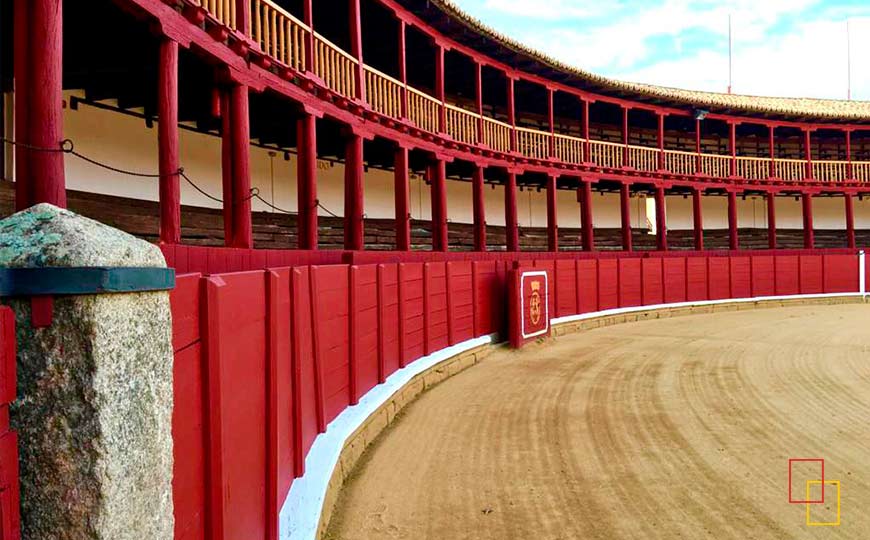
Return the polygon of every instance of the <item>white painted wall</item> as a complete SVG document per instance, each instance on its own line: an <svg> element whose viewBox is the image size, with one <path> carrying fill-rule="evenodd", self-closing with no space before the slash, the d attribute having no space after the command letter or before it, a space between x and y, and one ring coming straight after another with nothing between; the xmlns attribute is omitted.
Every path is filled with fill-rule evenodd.
<svg viewBox="0 0 870 540"><path fill-rule="evenodd" d="M157 128L147 129L144 120L82 104L77 111L64 110L64 136L72 139L78 151L94 159L127 169L153 173L157 171ZM157 181L121 175L97 167L72 156L65 158L68 187L72 189L156 201L158 197ZM251 147L252 186L259 188L261 197L284 209L296 211L296 157L292 153L286 161L283 154ZM200 187L215 197L221 197L220 138L181 129L180 133L181 161L187 173ZM368 218L394 218L393 175L390 171L371 169L365 175L365 212ZM322 205L338 215L343 215L343 164L321 161L318 165L318 196ZM448 218L451 222L471 223L473 219L471 184L467 182L447 181ZM518 219L521 227L542 227L546 225L546 192L524 191L518 193ZM814 201L814 221L817 229L845 228L843 199L817 197ZM601 228L618 228L620 224L619 195L593 193L593 226ZM766 203L762 197L738 198L738 226L763 228L767 226ZM667 196L668 229L692 229L692 197ZM707 196L701 201L705 229L727 229L727 198L723 196ZM431 213L429 188L419 176L413 175L409 193L412 218L429 220ZM557 195L558 222L561 227L575 228L580 226L580 213L575 192L560 190ZM777 225L781 228L802 228L801 202L780 196L777 200ZM504 226L504 189L487 185L484 192L487 224ZM220 204L210 200L182 181L182 204L219 209ZM640 196L631 198L632 227L645 228L647 222L646 197ZM863 201L855 200L856 228L870 228L870 197ZM271 211L266 205L254 199L252 206L255 211Z"/></svg>

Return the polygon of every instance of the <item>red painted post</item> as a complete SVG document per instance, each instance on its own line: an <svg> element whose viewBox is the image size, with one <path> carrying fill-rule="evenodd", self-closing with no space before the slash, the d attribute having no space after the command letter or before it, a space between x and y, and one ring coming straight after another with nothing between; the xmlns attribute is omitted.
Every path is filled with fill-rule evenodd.
<svg viewBox="0 0 870 540"><path fill-rule="evenodd" d="M304 36L305 50L305 68L307 73L312 74L314 70L315 61L314 50L314 35L313 0L303 0L303 21L308 27L310 31L306 32Z"/></svg>
<svg viewBox="0 0 870 540"><path fill-rule="evenodd" d="M629 252L633 251L633 245L631 221L631 217L630 182L623 182L620 186L620 207L621 223L622 245L622 250Z"/></svg>
<svg viewBox="0 0 870 540"><path fill-rule="evenodd" d="M160 179L159 184L160 242L166 244L178 244L181 240L181 222L179 138L178 133L178 43L170 39L163 37L159 46L158 95L158 146Z"/></svg>
<svg viewBox="0 0 870 540"><path fill-rule="evenodd" d="M208 486L207 503L207 537L219 540L224 538L224 524L227 519L223 492L225 487L223 448L223 395L221 387L222 341L223 336L220 312L221 289L227 285L220 277L205 278L205 293L202 297L201 311L203 355L206 374L205 381L207 436L206 446L208 456L206 461L208 468L206 486Z"/></svg>
<svg viewBox="0 0 870 540"><path fill-rule="evenodd" d="M357 332L358 304L358 299L357 295L359 279L359 266L354 265L349 268L347 285L348 287L348 364L347 368L348 380L348 403L352 406L358 404L359 397L358 384L359 369L358 365L359 345L358 341L359 337Z"/></svg>
<svg viewBox="0 0 870 540"><path fill-rule="evenodd" d="M440 43L436 43L435 82L435 89L436 99L440 102L439 113L439 133L446 133L447 129L446 116L445 72L445 49Z"/></svg>
<svg viewBox="0 0 870 540"><path fill-rule="evenodd" d="M280 497L278 484L279 464L279 432L278 397L280 385L286 381L279 381L278 368L280 353L279 349L280 315L280 276L274 271L264 271L266 283L266 305L268 357L267 372L267 443L266 447L267 461L267 469L264 474L267 488L266 498L267 518L266 524L268 540L278 540L279 532L279 501Z"/></svg>
<svg viewBox="0 0 870 540"><path fill-rule="evenodd" d="M803 218L804 240L804 249L814 249L814 234L812 200L812 194L805 191L802 195L802 210Z"/></svg>
<svg viewBox="0 0 870 540"><path fill-rule="evenodd" d="M852 249L856 248L856 242L854 222L854 205L852 193L844 193L845 215L846 219L847 241L848 247Z"/></svg>
<svg viewBox="0 0 870 540"><path fill-rule="evenodd" d="M623 142L622 165L623 167L627 167L631 165L629 161L629 151L628 147L630 138L629 123L629 108L625 106L622 106L623 115L622 116L623 120L622 129Z"/></svg>
<svg viewBox="0 0 870 540"><path fill-rule="evenodd" d="M551 88L547 88L548 98L548 119L550 131L548 154L549 158L555 158L555 129L554 106L555 89Z"/></svg>
<svg viewBox="0 0 870 540"><path fill-rule="evenodd" d="M14 38L13 59L14 69L14 119L15 139L20 142L30 144L29 130L30 124L28 117L31 110L31 104L24 97L30 95L29 85L30 69L31 63L29 57L30 53L28 41L30 34L30 13L32 5L31 0L15 0L14 6L14 25L13 30ZM14 151L15 175L15 211L24 210L32 205L30 172L28 167L31 157L29 150L22 146L15 146Z"/></svg>
<svg viewBox="0 0 870 540"><path fill-rule="evenodd" d="M236 0L236 30L247 37L251 37L251 4L250 0Z"/></svg>
<svg viewBox="0 0 870 540"><path fill-rule="evenodd" d="M505 214L506 236L506 250L509 252L519 252L519 238L517 208L517 176L515 172L508 171L505 187Z"/></svg>
<svg viewBox="0 0 870 540"><path fill-rule="evenodd" d="M360 102L366 102L366 90L364 64L362 41L362 30L360 0L349 0L349 25L351 41L351 52L356 61L355 71L356 95Z"/></svg>
<svg viewBox="0 0 870 540"><path fill-rule="evenodd" d="M664 123L665 117L664 113L658 112L658 136L659 158L659 170L665 170L665 150L664 127Z"/></svg>
<svg viewBox="0 0 870 540"><path fill-rule="evenodd" d="M515 100L515 77L509 73L507 75L507 104L508 122L511 127L511 143L510 148L513 153L517 151L516 115Z"/></svg>
<svg viewBox="0 0 870 540"><path fill-rule="evenodd" d="M695 124L695 140L696 162L696 173L700 174L703 172L703 168L701 150L701 120L696 119Z"/></svg>
<svg viewBox="0 0 870 540"><path fill-rule="evenodd" d="M320 345L320 331L318 327L322 320L318 299L319 295L319 279L316 267L308 266L308 273L310 329L312 343L312 355L314 366L314 375L315 379L313 382L315 398L315 411L318 433L326 432L326 401L324 361ZM313 383L306 380L307 385Z"/></svg>
<svg viewBox="0 0 870 540"><path fill-rule="evenodd" d="M475 165L472 180L473 196L474 246L474 250L478 252L485 252L487 248L485 209L484 184L484 167L480 165Z"/></svg>
<svg viewBox="0 0 870 540"><path fill-rule="evenodd" d="M700 188L694 188L692 192L693 200L693 223L694 249L700 251L704 251L703 215L702 217L702 200L703 190Z"/></svg>
<svg viewBox="0 0 870 540"><path fill-rule="evenodd" d="M28 91L30 113L27 117L30 125L28 129L29 143L39 148L59 149L63 136L62 85L63 57L62 0L31 0L29 25L30 49L30 75ZM27 167L30 183L31 205L46 202L65 209L67 204L64 171L64 154L60 152L40 152L32 154Z"/></svg>
<svg viewBox="0 0 870 540"><path fill-rule="evenodd" d="M221 159L222 181L222 212L224 224L224 246L229 247L233 246L234 224L233 200L235 201L233 175L233 140L230 110L230 93L228 89L221 88L219 92L220 100L221 128Z"/></svg>
<svg viewBox="0 0 870 540"><path fill-rule="evenodd" d="M592 197L591 180L581 180L578 190L578 201L580 205L581 217L581 231L582 247L583 251L591 252L595 250L594 239L594 231L592 205Z"/></svg>
<svg viewBox="0 0 870 540"><path fill-rule="evenodd" d="M559 252L558 233L557 200L557 176L552 174L547 177L546 193L547 199L547 226L548 252Z"/></svg>
<svg viewBox="0 0 870 540"><path fill-rule="evenodd" d="M769 249L773 250L777 249L776 218L776 212L775 201L776 197L774 191L768 191L766 194L768 230L768 241Z"/></svg>
<svg viewBox="0 0 870 540"><path fill-rule="evenodd" d="M447 252L449 248L447 218L446 181L446 162L442 159L435 159L430 166L431 200L432 232L432 241L433 251L443 252Z"/></svg>
<svg viewBox="0 0 870 540"><path fill-rule="evenodd" d="M592 163L591 154L590 127L590 120L589 116L590 108L590 103L588 99L584 99L583 102L583 126L582 124L584 143L584 163Z"/></svg>
<svg viewBox="0 0 870 540"><path fill-rule="evenodd" d="M399 145L395 150L394 173L395 224L396 242L396 250L401 251L410 251L411 247L409 195L409 148Z"/></svg>
<svg viewBox="0 0 870 540"><path fill-rule="evenodd" d="M399 72L399 80L401 83L401 117L407 120L409 107L407 83L407 55L406 32L406 22L400 18L398 22L399 34L399 41L398 48L399 58L398 62Z"/></svg>
<svg viewBox="0 0 870 540"><path fill-rule="evenodd" d="M776 170L776 164L775 141L775 125L771 124L769 127L769 143L770 163L770 167L769 178L775 178L777 173Z"/></svg>
<svg viewBox="0 0 870 540"><path fill-rule="evenodd" d="M344 215L345 249L351 251L364 249L364 178L363 139L358 133L348 132L345 149L345 188Z"/></svg>
<svg viewBox="0 0 870 540"><path fill-rule="evenodd" d="M477 142L482 144L486 142L484 139L484 123L483 116L484 112L483 107L483 88L482 75L483 65L479 62L475 61L476 71L475 76L476 98L476 108L478 116L477 123L478 127Z"/></svg>
<svg viewBox="0 0 870 540"><path fill-rule="evenodd" d="M297 175L298 239L299 249L306 250L317 250L319 242L317 192L317 150L316 117L308 112L303 112L297 120Z"/></svg>
<svg viewBox="0 0 870 540"><path fill-rule="evenodd" d="M15 315L10 307L0 307L0 371L0 425L0 467L2 474L2 522L0 522L0 539L21 540L18 433L11 429L8 408L16 399L17 368L16 363L17 350L15 324Z"/></svg>
<svg viewBox="0 0 870 540"><path fill-rule="evenodd" d="M661 251L667 251L668 247L667 236L666 202L664 188L663 186L656 186L655 189L656 226L657 240L657 249Z"/></svg>
<svg viewBox="0 0 870 540"><path fill-rule="evenodd" d="M850 181L854 180L853 164L852 159L851 142L851 130L846 129L845 132L846 156L847 160L847 166L846 179Z"/></svg>
<svg viewBox="0 0 870 540"><path fill-rule="evenodd" d="M808 180L812 180L814 176L813 172L812 161L811 133L809 129L805 128L804 131L804 149L806 160L806 177Z"/></svg>
<svg viewBox="0 0 870 540"><path fill-rule="evenodd" d="M737 207L737 193L732 190L727 193L729 236L729 250L739 250L738 220Z"/></svg>
<svg viewBox="0 0 870 540"><path fill-rule="evenodd" d="M731 155L730 172L730 176L737 176L737 154L736 131L737 126L736 122L729 122L730 130L729 140Z"/></svg>
<svg viewBox="0 0 870 540"><path fill-rule="evenodd" d="M247 85L235 84L230 88L230 108L229 113L232 144L232 168L233 194L234 198L231 202L233 217L232 247L249 249L253 248L251 205L250 195L251 189L251 179L249 162L250 158L249 152L250 142L249 97Z"/></svg>

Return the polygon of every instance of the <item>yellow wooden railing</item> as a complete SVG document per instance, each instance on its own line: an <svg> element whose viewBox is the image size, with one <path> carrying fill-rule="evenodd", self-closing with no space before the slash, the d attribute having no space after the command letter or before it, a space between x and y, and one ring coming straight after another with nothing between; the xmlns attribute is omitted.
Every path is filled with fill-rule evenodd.
<svg viewBox="0 0 870 540"><path fill-rule="evenodd" d="M506 153L511 151L511 125L484 116L483 121L484 132L483 143L493 150Z"/></svg>
<svg viewBox="0 0 870 540"><path fill-rule="evenodd" d="M448 104L446 107L446 114L447 132L454 140L469 144L478 144L478 136L480 116L464 109Z"/></svg>
<svg viewBox="0 0 870 540"><path fill-rule="evenodd" d="M237 29L237 23L236 0L193 0L193 3L200 6L209 14L220 23L233 30Z"/></svg>
<svg viewBox="0 0 870 540"><path fill-rule="evenodd" d="M813 164L813 176L814 180L829 182L840 182L848 180L848 162L844 161L815 161Z"/></svg>
<svg viewBox="0 0 870 540"><path fill-rule="evenodd" d="M770 164L771 162L769 158L745 157L737 157L737 176L748 179L759 180L763 180L769 178L770 174Z"/></svg>
<svg viewBox="0 0 870 540"><path fill-rule="evenodd" d="M288 12L272 3L259 0L251 0L251 27L248 33L253 41L257 43L265 54L281 63L298 71L305 71L307 67L305 61L306 53L306 39L310 30L308 26L301 22Z"/></svg>
<svg viewBox="0 0 870 540"><path fill-rule="evenodd" d="M702 174L713 177L726 178L731 175L731 164L732 158L729 156L725 156L710 154L701 154Z"/></svg>
<svg viewBox="0 0 870 540"><path fill-rule="evenodd" d="M807 160L791 159L777 159L775 163L776 169L776 177L781 180L788 181L800 181L806 179Z"/></svg>
<svg viewBox="0 0 870 540"><path fill-rule="evenodd" d="M456 140L468 144L481 142L493 150L506 153L511 151L512 133L516 136L517 149L522 155L536 159L549 159L551 139L556 159L564 163L581 164L589 161L606 168L619 168L624 165L645 171L659 170L659 149L602 141L588 141L590 155L586 155L587 141L580 138L525 128L512 128L509 124L446 104L371 67L363 66L367 102L374 111L393 118L402 118L404 94L407 93L409 120L423 130L437 134L441 128L440 121L443 106L446 119L445 131ZM330 90L349 98L356 97L358 62L354 57L315 32L272 0L250 0L251 15L248 27L242 30L271 58L283 65L301 72L311 69ZM690 176L695 174L700 156L702 174L718 178L730 178L732 160L730 156L667 150L664 157L665 169L676 174ZM815 161L812 165L813 179L818 181L839 182L850 180L870 183L870 162L854 162L850 179L848 163L841 161ZM215 20L233 31L238 28L237 0L186 0L192 4L200 6ZM770 177L770 160L766 158L738 157L736 161L736 176L747 179L764 180ZM775 159L775 178L787 181L801 181L807 178L807 162L802 159ZM313 41L313 66L306 65L308 40ZM479 132L482 119L483 133ZM628 159L623 163L624 152Z"/></svg>
<svg viewBox="0 0 870 540"><path fill-rule="evenodd" d="M356 94L356 70L357 60L315 32L314 37L315 56L314 60L315 66L314 73L333 91L346 97L353 98Z"/></svg>
<svg viewBox="0 0 870 540"><path fill-rule="evenodd" d="M591 154L590 158L592 162L602 167L614 168L618 168L622 166L623 160L624 144L601 141L590 141L590 150Z"/></svg>
<svg viewBox="0 0 870 540"><path fill-rule="evenodd" d="M415 89L408 87L409 113L410 120L420 128L420 129L434 133L439 132L439 116L441 108L441 102Z"/></svg>
<svg viewBox="0 0 870 540"><path fill-rule="evenodd" d="M399 81L387 75L365 65L366 89L366 95L367 101L371 108L377 112L395 118L401 118L402 114L402 105L404 85Z"/></svg>
<svg viewBox="0 0 870 540"><path fill-rule="evenodd" d="M628 160L626 165L638 170L649 171L655 171L659 169L659 160L660 150L653 148L630 145L627 149Z"/></svg>
<svg viewBox="0 0 870 540"><path fill-rule="evenodd" d="M683 151L665 150L665 169L673 173L690 176L697 172L697 154Z"/></svg>
<svg viewBox="0 0 870 540"><path fill-rule="evenodd" d="M535 159L548 159L550 151L550 133L526 128L516 128L517 138L517 145L519 153L527 157Z"/></svg>
<svg viewBox="0 0 870 540"><path fill-rule="evenodd" d="M585 140L580 138L556 134L554 142L555 146L555 156L558 161L575 164L581 164L585 162Z"/></svg>

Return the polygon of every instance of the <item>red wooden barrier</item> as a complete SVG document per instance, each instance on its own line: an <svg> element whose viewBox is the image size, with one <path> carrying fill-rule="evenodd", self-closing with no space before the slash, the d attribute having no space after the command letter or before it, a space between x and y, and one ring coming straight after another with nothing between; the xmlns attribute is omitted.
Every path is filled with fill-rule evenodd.
<svg viewBox="0 0 870 540"><path fill-rule="evenodd" d="M0 307L0 540L20 540L20 495L18 457L18 444L17 433L10 428L9 405L15 400L17 383L15 317L13 311L8 307Z"/></svg>

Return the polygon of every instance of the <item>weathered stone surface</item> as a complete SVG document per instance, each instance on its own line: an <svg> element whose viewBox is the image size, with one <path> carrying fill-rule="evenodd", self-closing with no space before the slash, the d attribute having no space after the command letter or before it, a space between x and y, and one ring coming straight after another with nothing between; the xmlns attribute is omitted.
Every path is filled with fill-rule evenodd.
<svg viewBox="0 0 870 540"><path fill-rule="evenodd" d="M12 410L12 423L21 435L22 537L30 539L90 539L111 540L169 539L173 537L171 416L172 412L172 368L171 323L168 292L152 292L131 294L91 295L55 298L54 324L44 329L31 329L29 300L11 300L18 322L18 399ZM72 266L166 266L159 248L99 223L43 203L0 222L0 267Z"/></svg>

